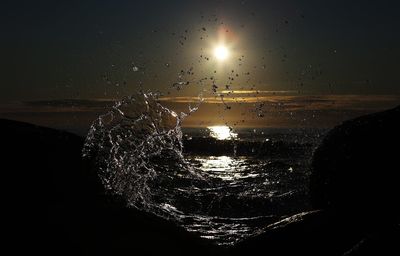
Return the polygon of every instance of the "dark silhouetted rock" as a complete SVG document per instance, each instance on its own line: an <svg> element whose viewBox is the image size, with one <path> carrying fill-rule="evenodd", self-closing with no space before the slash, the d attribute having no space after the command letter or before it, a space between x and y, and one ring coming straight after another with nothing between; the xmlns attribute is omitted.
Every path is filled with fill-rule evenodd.
<svg viewBox="0 0 400 256"><path fill-rule="evenodd" d="M6 192L6 200L3 204L7 226L3 231L7 238L6 243L10 248L12 254L67 255L156 255L160 254L185 255L207 255L216 253L218 249L205 240L201 239L177 226L173 223L150 214L133 209L128 209L117 198L106 195L96 173L90 169L90 163L82 161L81 152L84 142L83 138L64 132L8 120L0 120L0 126L2 185Z"/></svg>
<svg viewBox="0 0 400 256"><path fill-rule="evenodd" d="M352 221L340 221L334 218L327 211L315 211L297 214L282 221L268 226L262 234L248 239L236 245L232 250L232 255L255 255L262 250L267 255L341 255L362 239L362 234L354 227Z"/></svg>
<svg viewBox="0 0 400 256"><path fill-rule="evenodd" d="M400 135L400 107L348 121L330 131L322 143L314 153L310 188L312 201L315 211L299 214L267 227L264 232L240 243L226 251L213 246L206 241L186 232L172 223L150 214L127 208L117 198L106 196L95 172L91 171L90 164L81 159L83 139L72 134L12 121L0 120L0 136L2 152L3 187L7 192L6 208L11 210L6 219L8 223L6 233L15 254L23 252L57 255L136 255L172 254L177 255L223 255L256 255L260 253L270 255L400 255L399 199L399 188L398 184Z"/></svg>
<svg viewBox="0 0 400 256"><path fill-rule="evenodd" d="M322 209L328 209L339 213L352 214L370 223L376 222L399 220L400 214L398 205L399 201L400 189L398 179L400 172L399 158L400 154L400 107L390 110L365 116L345 122L329 132L318 149L314 152L310 189L312 202L315 208Z"/></svg>
<svg viewBox="0 0 400 256"><path fill-rule="evenodd" d="M317 211L297 215L275 224L268 226L263 233L240 243L231 250L234 255L250 255L262 251L269 255L400 255L399 199L400 191L398 184L399 169L400 125L400 107L390 110L365 116L348 121L331 130L315 152L313 158L310 190L312 202Z"/></svg>

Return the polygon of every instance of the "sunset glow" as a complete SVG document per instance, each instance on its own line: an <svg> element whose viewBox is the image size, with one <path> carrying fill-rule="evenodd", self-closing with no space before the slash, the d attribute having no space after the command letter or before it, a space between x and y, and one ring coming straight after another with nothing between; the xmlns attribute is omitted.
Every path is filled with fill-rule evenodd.
<svg viewBox="0 0 400 256"><path fill-rule="evenodd" d="M210 131L210 136L218 140L228 140L233 139L237 137L237 133L234 133L231 129L230 127L221 125L223 126L213 126L207 127Z"/></svg>

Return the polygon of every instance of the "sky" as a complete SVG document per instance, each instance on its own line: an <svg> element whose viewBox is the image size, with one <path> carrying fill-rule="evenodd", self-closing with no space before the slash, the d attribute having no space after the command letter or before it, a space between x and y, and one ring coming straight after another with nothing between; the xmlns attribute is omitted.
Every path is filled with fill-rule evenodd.
<svg viewBox="0 0 400 256"><path fill-rule="evenodd" d="M237 124L243 119L238 116L248 113L260 117L258 121L245 121L249 125L288 125L290 119L296 123L324 110L348 112L353 111L352 115L342 114L341 118L332 116L330 124L349 116L355 116L361 113L399 105L400 81L398 74L400 51L400 19L398 13L400 4L395 1L216 1L7 1L1 4L1 67L2 75L0 100L2 104L0 111L2 117L14 118L12 114L30 116L26 113L46 113L46 119L51 119L38 103L44 102L56 112L61 112L59 103L68 100L69 113L92 105L88 101L107 102L142 91L160 92L162 103L179 110L187 108L187 103L196 103L199 96L203 97L203 108L188 121L188 125L195 125L204 120L202 113L214 112L213 118L209 118L208 123L216 123L220 115L231 124ZM223 62L214 55L215 48L222 45L228 49L230 55ZM277 118L275 112L279 112L290 117L281 119ZM294 111L308 112L292 118ZM303 107L293 109L291 104Z"/></svg>

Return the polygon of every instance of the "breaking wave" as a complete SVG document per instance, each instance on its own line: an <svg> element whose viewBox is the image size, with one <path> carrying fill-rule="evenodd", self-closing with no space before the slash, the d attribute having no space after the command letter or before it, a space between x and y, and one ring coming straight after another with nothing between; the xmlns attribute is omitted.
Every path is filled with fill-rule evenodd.
<svg viewBox="0 0 400 256"><path fill-rule="evenodd" d="M92 159L95 163L99 176L107 191L112 194L121 196L126 202L127 206L150 212L162 217L170 219L192 232L198 233L201 237L212 239L218 244L231 245L260 231L264 226L278 220L284 216L307 208L305 183L307 184L307 162L311 152L309 144L263 141L218 140L208 137L184 137L181 128L182 121L189 113L177 113L161 105L158 100L158 95L153 93L134 94L116 103L109 112L98 117L93 123L87 136L83 151L84 157Z"/></svg>
<svg viewBox="0 0 400 256"><path fill-rule="evenodd" d="M182 133L180 124L185 114L179 115L160 104L157 100L157 95L152 93L144 93L128 97L116 103L109 112L99 117L92 125L87 137L83 152L85 157L95 158L99 171L99 175L106 189L124 198L129 206L149 210L154 210L154 201L152 187L155 187L156 178L161 169L164 171L182 169L187 171L190 169L182 156Z"/></svg>

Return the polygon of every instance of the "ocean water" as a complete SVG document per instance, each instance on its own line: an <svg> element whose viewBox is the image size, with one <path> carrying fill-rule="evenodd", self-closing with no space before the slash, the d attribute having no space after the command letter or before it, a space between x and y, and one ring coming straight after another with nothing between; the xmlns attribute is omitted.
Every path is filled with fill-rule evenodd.
<svg viewBox="0 0 400 256"><path fill-rule="evenodd" d="M234 128L227 126L215 126L199 128L180 128L184 117L180 116L159 104L154 96L150 94L126 99L118 103L112 110L95 121L86 140L84 155L97 159L99 174L106 189L111 193L119 195L126 199L127 207L133 207L150 212L173 221L187 230L223 246L229 246L264 230L266 226L293 214L310 209L308 194L309 165L313 151L326 131L311 129Z"/></svg>
<svg viewBox="0 0 400 256"><path fill-rule="evenodd" d="M166 209L180 211L180 224L190 231L198 233L202 237L210 239L221 245L230 245L260 232L268 225L292 214L310 209L308 198L308 191L309 165L313 151L323 135L324 130L298 129L276 129L258 128L236 129L232 133L236 136L225 138L226 134L221 130L223 139L219 139L213 131L214 127L202 128L183 129L184 139L184 155L196 172L206 179L202 182L177 184L179 195L175 203L174 209ZM219 126L218 129L229 130L229 127Z"/></svg>

